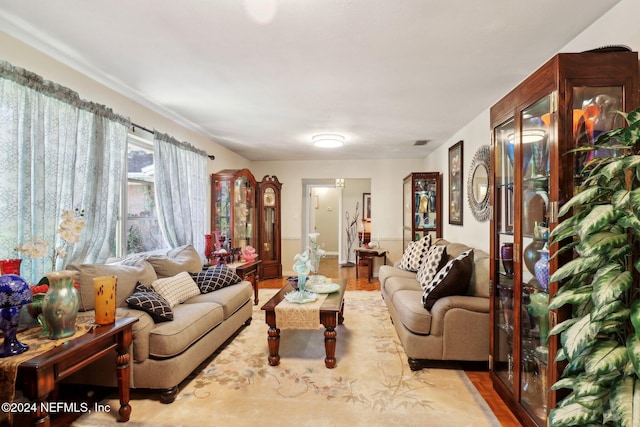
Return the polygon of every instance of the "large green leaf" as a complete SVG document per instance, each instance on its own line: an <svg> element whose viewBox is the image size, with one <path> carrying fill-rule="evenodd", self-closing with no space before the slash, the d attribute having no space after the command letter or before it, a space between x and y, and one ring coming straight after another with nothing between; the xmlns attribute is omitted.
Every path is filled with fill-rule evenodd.
<svg viewBox="0 0 640 427"><path fill-rule="evenodd" d="M586 315L579 320L565 331L561 336L561 342L567 353L569 360L575 359L591 342L595 337L602 323L598 322L592 322L589 315Z"/></svg>
<svg viewBox="0 0 640 427"><path fill-rule="evenodd" d="M585 370L588 375L604 375L616 371L622 371L628 360L627 348L614 340L608 341L601 341L596 344L592 353L585 358Z"/></svg>
<svg viewBox="0 0 640 427"><path fill-rule="evenodd" d="M636 427L639 425L640 409L635 406L640 406L640 391L640 385L637 379L633 377L620 378L620 380L612 389L610 397L610 409L606 422L613 422L613 425L625 427Z"/></svg>
<svg viewBox="0 0 640 427"><path fill-rule="evenodd" d="M624 169L625 165L623 158L618 158L610 163L602 169L600 173L604 177L607 182L618 172Z"/></svg>
<svg viewBox="0 0 640 427"><path fill-rule="evenodd" d="M588 235L600 230L607 225L615 222L621 214L620 211L614 209L611 204L596 205L577 226L578 235L583 241Z"/></svg>
<svg viewBox="0 0 640 427"><path fill-rule="evenodd" d="M589 424L598 422L602 417L602 408L590 409L583 406L577 403L573 403L568 405L551 409L549 416L549 425L554 427L575 426L585 426Z"/></svg>
<svg viewBox="0 0 640 427"><path fill-rule="evenodd" d="M604 231L589 236L581 242L576 248L576 249L580 256L587 257L599 254L604 254L609 253L614 248L622 246L626 243L628 238L626 234L615 233L610 231Z"/></svg>
<svg viewBox="0 0 640 427"><path fill-rule="evenodd" d="M594 186L587 189L575 195L566 203L562 207L558 213L558 216L561 217L567 214L572 207L585 205L590 203L598 197L599 187Z"/></svg>
<svg viewBox="0 0 640 427"><path fill-rule="evenodd" d="M640 121L640 108L632 111L628 113L619 113L621 114L625 117L628 124L630 125L636 123Z"/></svg>
<svg viewBox="0 0 640 427"><path fill-rule="evenodd" d="M630 194L630 201L633 212L636 218L640 217L640 187L633 189Z"/></svg>
<svg viewBox="0 0 640 427"><path fill-rule="evenodd" d="M640 221L637 216L630 211L624 211L623 215L617 220L617 224L625 229L630 229L633 233L636 238L640 237Z"/></svg>
<svg viewBox="0 0 640 427"><path fill-rule="evenodd" d="M625 144L629 146L637 143L640 137L640 123L631 123L625 130L623 136Z"/></svg>
<svg viewBox="0 0 640 427"><path fill-rule="evenodd" d="M596 321L603 320L613 313L621 309L625 309L623 302L620 300L616 300L606 304L600 306L595 308L591 311L590 316L592 321Z"/></svg>
<svg viewBox="0 0 640 427"><path fill-rule="evenodd" d="M549 335L555 335L563 332L573 325L579 321L579 319L577 318L569 318L554 326L549 332Z"/></svg>
<svg viewBox="0 0 640 427"><path fill-rule="evenodd" d="M615 209L625 209L629 206L630 200L630 192L625 189L621 189L613 194L611 202Z"/></svg>
<svg viewBox="0 0 640 427"><path fill-rule="evenodd" d="M562 292L555 294L551 301L549 305L549 309L556 309L561 307L566 304L578 304L587 301L591 299L592 286L585 286L583 287L565 290L564 288L561 288Z"/></svg>
<svg viewBox="0 0 640 427"><path fill-rule="evenodd" d="M629 336L627 340L626 346L628 357L632 364L636 375L640 378L640 339L635 334Z"/></svg>
<svg viewBox="0 0 640 427"><path fill-rule="evenodd" d="M573 276L586 271L595 271L605 259L605 257L601 255L596 255L589 257L578 257L566 263L553 273L550 278L550 282L560 281L570 276Z"/></svg>
<svg viewBox="0 0 640 427"><path fill-rule="evenodd" d="M635 299L631 305L630 319L635 331L636 336L640 338L640 299Z"/></svg>
<svg viewBox="0 0 640 427"><path fill-rule="evenodd" d="M557 226L553 230L550 235L550 242L556 242L561 241L569 237L572 237L577 234L576 225L584 215L580 215L576 216L573 216L563 221Z"/></svg>
<svg viewBox="0 0 640 427"><path fill-rule="evenodd" d="M610 263L598 270L594 277L592 284L593 288L592 297L592 301L596 307L609 303L619 298L621 294L630 288L633 282L633 278L630 272L626 271L618 264Z"/></svg>

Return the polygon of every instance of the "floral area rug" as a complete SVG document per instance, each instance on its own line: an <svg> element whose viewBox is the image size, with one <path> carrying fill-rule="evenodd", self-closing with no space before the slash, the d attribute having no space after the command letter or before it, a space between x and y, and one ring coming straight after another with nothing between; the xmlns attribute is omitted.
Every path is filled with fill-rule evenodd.
<svg viewBox="0 0 640 427"><path fill-rule="evenodd" d="M345 297L344 324L337 327L336 368L326 369L323 330L281 330L280 365L272 368L268 363L267 326L260 306L255 306L251 325L245 328L225 347L211 358L180 386L180 392L175 402L168 405L160 403L157 392L132 390L130 427L199 426L231 426L235 427L265 425L306 427L331 426L496 426L500 424L462 371L454 368L411 371L379 292L347 291ZM72 425L76 427L115 425L119 403L115 394L101 403L110 405L112 412L86 413ZM277 290L260 290L260 301L266 302Z"/></svg>

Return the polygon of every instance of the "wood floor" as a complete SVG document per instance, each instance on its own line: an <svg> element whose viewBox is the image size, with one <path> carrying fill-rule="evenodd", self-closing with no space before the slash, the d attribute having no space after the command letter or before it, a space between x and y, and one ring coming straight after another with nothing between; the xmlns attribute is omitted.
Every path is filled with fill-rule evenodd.
<svg viewBox="0 0 640 427"><path fill-rule="evenodd" d="M464 366L465 373L503 426L508 427L522 426L521 424L494 390L487 370L471 366ZM338 266L337 259L333 258L324 258L320 268L320 274L330 277L347 279L347 290L380 291L380 283L376 277L369 282L367 278L367 267L360 267L359 273L360 277L356 279L356 266L344 267ZM92 388L86 389L76 386L71 386L67 389L63 386L59 399L69 401L76 399L82 401L94 400L98 401L110 391ZM78 416L66 415L59 415L52 418L51 427L68 427ZM272 288L279 289L284 285L286 278L260 280L260 288Z"/></svg>

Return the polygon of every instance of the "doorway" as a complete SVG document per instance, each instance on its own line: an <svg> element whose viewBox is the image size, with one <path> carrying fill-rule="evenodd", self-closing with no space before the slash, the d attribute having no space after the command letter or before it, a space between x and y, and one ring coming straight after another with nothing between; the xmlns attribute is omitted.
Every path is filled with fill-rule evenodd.
<svg viewBox="0 0 640 427"><path fill-rule="evenodd" d="M363 209L363 197L367 194L370 201L371 195L371 182L370 178L362 179L344 179L344 187L335 187L336 178L329 179L303 179L303 212L301 250L305 249L308 243L308 234L312 232L319 232L318 242L328 255L337 257L338 265L344 265L349 261L353 262L355 258L354 252L357 242L352 246L350 257L346 247L346 213L353 220L357 203L358 209L358 232L365 227L362 221ZM370 228L372 222L368 222L366 227Z"/></svg>

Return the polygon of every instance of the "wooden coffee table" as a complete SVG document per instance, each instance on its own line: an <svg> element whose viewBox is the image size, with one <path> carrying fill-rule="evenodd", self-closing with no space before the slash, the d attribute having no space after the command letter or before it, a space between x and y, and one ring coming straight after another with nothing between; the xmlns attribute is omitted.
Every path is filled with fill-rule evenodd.
<svg viewBox="0 0 640 427"><path fill-rule="evenodd" d="M42 354L21 363L18 368L16 387L22 390L24 396L37 403L37 408L46 408L41 403L46 401L48 396L54 389L56 383L114 350L117 352L116 365L113 370L117 377L120 405L119 411L120 421L125 422L129 420L131 411L130 401L130 358L128 350L132 340L132 325L139 320L135 318L124 317L116 319L115 323L98 327L75 339L69 341ZM32 425L45 427L50 425L49 413L42 411L32 412Z"/></svg>
<svg viewBox="0 0 640 427"><path fill-rule="evenodd" d="M334 328L339 324L343 324L344 299L343 299L346 288L346 280L342 279L329 279L332 283L336 283L340 285L339 291L329 294L319 309L320 323L325 327L324 338L326 356L325 359L325 366L330 369L334 368L336 364L335 352L336 348L336 338L337 334ZM280 330L276 325L276 306L284 299L284 295L293 290L290 284L287 284L275 295L266 303L260 308L265 311L265 317L266 323L269 327L268 334L269 355L268 359L271 366L277 366L280 362L279 348L280 340Z"/></svg>

